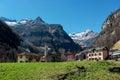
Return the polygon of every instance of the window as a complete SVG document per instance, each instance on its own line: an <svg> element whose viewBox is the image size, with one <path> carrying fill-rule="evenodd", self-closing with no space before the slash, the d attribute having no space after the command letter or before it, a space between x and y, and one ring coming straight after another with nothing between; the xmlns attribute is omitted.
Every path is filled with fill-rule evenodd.
<svg viewBox="0 0 120 80"><path fill-rule="evenodd" d="M88 55L91 56L91 54Z"/></svg>
<svg viewBox="0 0 120 80"><path fill-rule="evenodd" d="M99 59L100 60L101 60L100 56Z"/></svg>
<svg viewBox="0 0 120 80"><path fill-rule="evenodd" d="M22 56L18 56L21 58L22 58Z"/></svg>
<svg viewBox="0 0 120 80"><path fill-rule="evenodd" d="M93 54L92 55L93 57Z"/></svg>
<svg viewBox="0 0 120 80"><path fill-rule="evenodd" d="M101 55L101 53L98 54Z"/></svg>
<svg viewBox="0 0 120 80"><path fill-rule="evenodd" d="M97 55L96 53L95 56Z"/></svg>

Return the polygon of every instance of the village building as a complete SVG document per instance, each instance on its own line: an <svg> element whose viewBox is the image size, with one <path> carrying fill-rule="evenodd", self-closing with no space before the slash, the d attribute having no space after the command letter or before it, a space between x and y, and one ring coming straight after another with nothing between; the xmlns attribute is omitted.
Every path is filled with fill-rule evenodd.
<svg viewBox="0 0 120 80"><path fill-rule="evenodd" d="M46 55L48 56L43 56L40 58L40 62L54 62L59 61L56 59L58 59L56 55L50 54Z"/></svg>
<svg viewBox="0 0 120 80"><path fill-rule="evenodd" d="M86 59L89 60L103 60L107 59L109 54L108 49L107 47L99 47L101 48L95 48L90 50L92 51L88 51L86 55Z"/></svg>
<svg viewBox="0 0 120 80"><path fill-rule="evenodd" d="M69 54L65 54L66 58L66 61L72 61L76 60L75 54L71 53Z"/></svg>
<svg viewBox="0 0 120 80"><path fill-rule="evenodd" d="M86 58L86 54L90 51L92 50L90 49L86 49L88 50L85 50L75 55L77 61L78 59L80 61L81 60L85 60Z"/></svg>
<svg viewBox="0 0 120 80"><path fill-rule="evenodd" d="M120 50L110 50L109 55L110 57L109 58L113 60L120 60Z"/></svg>
<svg viewBox="0 0 120 80"><path fill-rule="evenodd" d="M40 60L40 58L41 56L37 54L27 52L23 52L23 53L18 54L18 60L17 58L18 62L39 62Z"/></svg>
<svg viewBox="0 0 120 80"><path fill-rule="evenodd" d="M86 59L86 57L85 53L79 52L81 53L79 53L75 55L77 61L78 59L79 61L82 60Z"/></svg>
<svg viewBox="0 0 120 80"><path fill-rule="evenodd" d="M70 52L71 51L65 52L65 50L61 48L57 53L56 51L51 49L46 45L44 45L46 46L42 48L45 49L43 51L40 56L40 54L37 54L25 51L22 53L18 54L18 60L17 58L18 62L57 62L68 61L72 61L76 60L75 54Z"/></svg>

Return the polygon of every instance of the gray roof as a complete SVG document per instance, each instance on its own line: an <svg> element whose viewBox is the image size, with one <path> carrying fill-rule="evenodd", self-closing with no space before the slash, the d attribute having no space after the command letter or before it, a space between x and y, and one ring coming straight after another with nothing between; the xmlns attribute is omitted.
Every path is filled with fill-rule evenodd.
<svg viewBox="0 0 120 80"><path fill-rule="evenodd" d="M114 50L116 51L111 51L110 50L109 55L120 55L120 51L118 50Z"/></svg>
<svg viewBox="0 0 120 80"><path fill-rule="evenodd" d="M94 48L97 50L101 50L107 48L104 46L102 47Z"/></svg>
<svg viewBox="0 0 120 80"><path fill-rule="evenodd" d="M30 56L41 56L41 54L30 53L28 52L24 52L17 55L20 56L25 55Z"/></svg>
<svg viewBox="0 0 120 80"><path fill-rule="evenodd" d="M92 48L85 50L79 53L84 53L94 51L92 50L97 50L108 49L104 46L102 47Z"/></svg>

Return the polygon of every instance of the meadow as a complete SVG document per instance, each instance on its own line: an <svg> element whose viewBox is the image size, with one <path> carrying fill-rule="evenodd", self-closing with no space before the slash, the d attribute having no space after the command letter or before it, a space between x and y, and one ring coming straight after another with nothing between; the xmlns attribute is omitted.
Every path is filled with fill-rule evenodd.
<svg viewBox="0 0 120 80"><path fill-rule="evenodd" d="M113 66L120 66L120 62L118 61L75 61L71 62L46 62L30 63L0 63L0 80L58 80L58 77L57 79L56 75L61 74L68 72L69 72L77 67L74 65L83 66L86 68L86 72L80 72L74 75L70 75L64 80L120 80L120 73L113 72L109 72L109 68Z"/></svg>

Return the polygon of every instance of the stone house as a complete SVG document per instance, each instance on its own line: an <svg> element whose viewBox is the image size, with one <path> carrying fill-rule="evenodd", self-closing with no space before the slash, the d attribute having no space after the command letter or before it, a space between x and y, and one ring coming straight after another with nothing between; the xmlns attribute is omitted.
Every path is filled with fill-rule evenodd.
<svg viewBox="0 0 120 80"><path fill-rule="evenodd" d="M86 59L86 53L88 53L84 51L82 52L81 52L75 55L77 61L78 60L82 60Z"/></svg>
<svg viewBox="0 0 120 80"><path fill-rule="evenodd" d="M81 52L76 54L75 57L76 55L76 60L82 60L86 59L86 54L87 56L88 52L92 51L92 49L86 49L88 50L81 51Z"/></svg>
<svg viewBox="0 0 120 80"><path fill-rule="evenodd" d="M88 51L86 55L86 59L89 60L106 60L108 58L109 52L107 47L101 47L99 48L95 48L90 50L92 51Z"/></svg>
<svg viewBox="0 0 120 80"><path fill-rule="evenodd" d="M39 62L41 57L39 54L36 54L27 52L23 52L23 53L18 54L18 58L17 61L20 62Z"/></svg>
<svg viewBox="0 0 120 80"><path fill-rule="evenodd" d="M40 58L40 62L53 62L57 61L55 56L53 55L46 55L48 56L43 56Z"/></svg>

